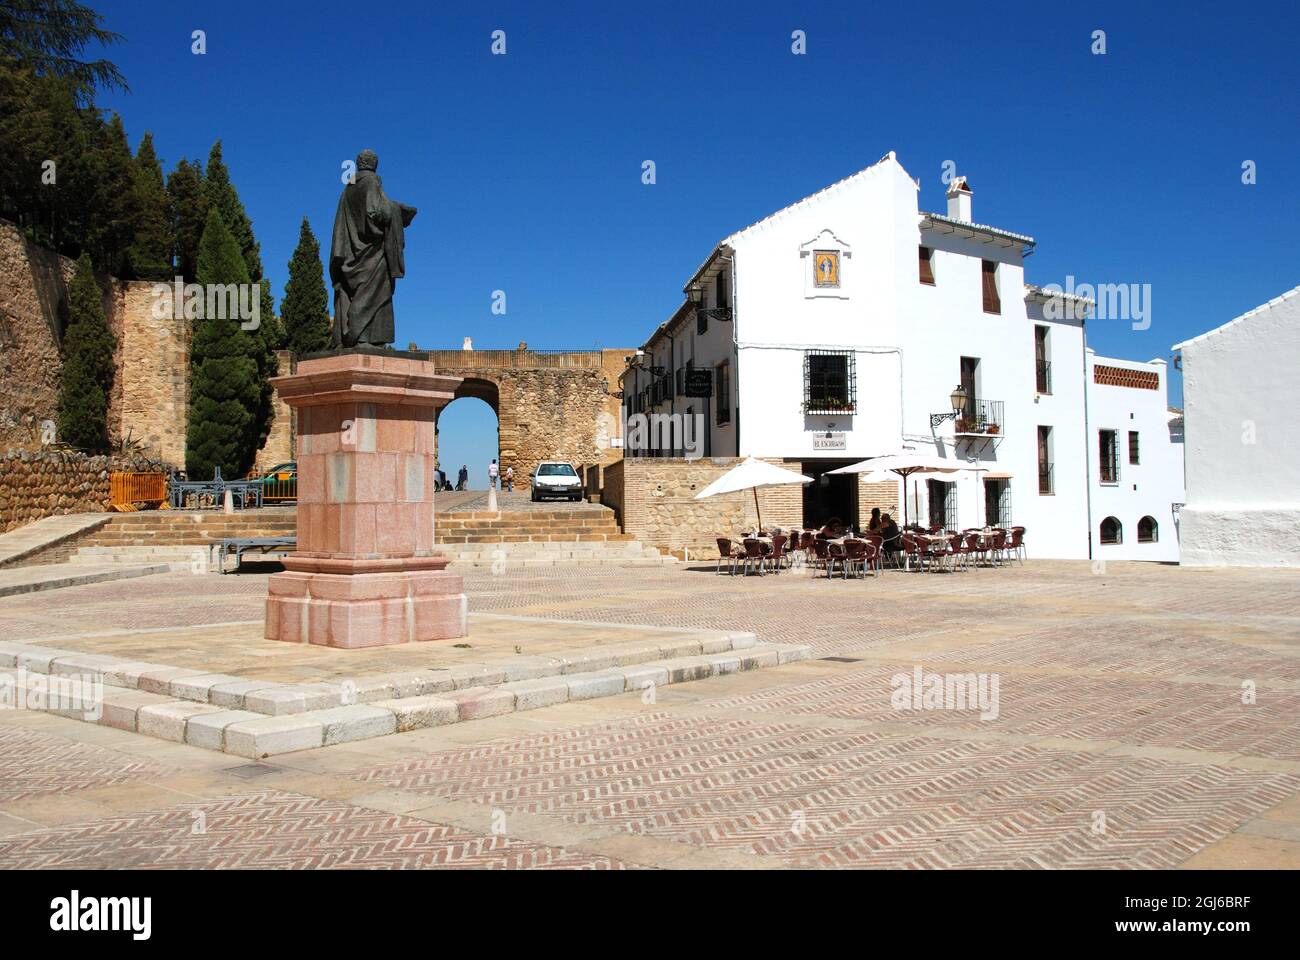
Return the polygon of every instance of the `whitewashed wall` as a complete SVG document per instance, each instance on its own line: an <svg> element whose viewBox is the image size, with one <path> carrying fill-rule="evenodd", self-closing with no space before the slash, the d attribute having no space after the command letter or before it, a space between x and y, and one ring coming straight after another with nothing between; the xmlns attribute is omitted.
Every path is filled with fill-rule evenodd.
<svg viewBox="0 0 1300 960"><path fill-rule="evenodd" d="M1295 425L1300 393L1300 287L1215 330L1174 347L1182 351L1188 500L1182 512L1183 562L1195 565L1247 565L1300 567L1300 431Z"/></svg>
<svg viewBox="0 0 1300 960"><path fill-rule="evenodd" d="M1169 441L1167 398L1167 362L1160 360L1143 363L1096 356L1089 350L1088 394L1089 458L1091 481L1091 517L1095 558L1177 562L1180 558L1179 541L1173 506L1184 499L1182 476L1182 446ZM1159 388L1154 390L1094 383L1092 368L1097 364L1153 372L1159 375ZM1101 483L1100 430L1116 430L1118 447L1118 479L1114 484ZM1100 524L1109 515L1119 519L1123 531L1121 544L1100 544ZM1143 516L1152 516L1158 523L1156 543L1138 543L1138 523ZM1139 432L1139 465L1129 463L1128 431Z"/></svg>

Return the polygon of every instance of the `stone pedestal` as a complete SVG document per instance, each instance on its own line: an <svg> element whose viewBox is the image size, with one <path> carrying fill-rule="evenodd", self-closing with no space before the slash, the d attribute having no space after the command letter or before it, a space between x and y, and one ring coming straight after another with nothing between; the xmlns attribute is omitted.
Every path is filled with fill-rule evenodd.
<svg viewBox="0 0 1300 960"><path fill-rule="evenodd" d="M409 356L361 350L300 361L295 374L271 381L281 397L297 414L297 549L284 560L286 571L270 577L265 636L269 639L351 648L464 637L467 632L467 610L461 577L446 572L447 558L434 554L435 413L452 399L461 378L436 375L432 362Z"/></svg>

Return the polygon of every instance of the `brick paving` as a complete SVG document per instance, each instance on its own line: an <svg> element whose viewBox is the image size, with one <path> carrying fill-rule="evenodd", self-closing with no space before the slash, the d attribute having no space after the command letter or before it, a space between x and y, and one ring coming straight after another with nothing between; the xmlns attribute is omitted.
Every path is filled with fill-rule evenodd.
<svg viewBox="0 0 1300 960"><path fill-rule="evenodd" d="M1300 576L1289 570L1197 570L1119 563L1098 574L1086 563L1030 561L1023 567L948 575L887 574L875 582L831 582L812 577L716 578L705 565L661 568L564 568L465 576L472 610L581 621L752 630L764 641L812 643L824 659L666 688L648 700L636 693L288 755L260 765L42 714L0 710L0 867L82 866L423 867L722 867L1033 868L1300 867ZM261 576L196 579L180 574L0 600L0 640L126 630L259 619L265 584ZM919 668L929 672L997 674L999 697L996 720L970 710L900 710L891 705L892 677ZM196 809L206 818L206 834L191 835Z"/></svg>

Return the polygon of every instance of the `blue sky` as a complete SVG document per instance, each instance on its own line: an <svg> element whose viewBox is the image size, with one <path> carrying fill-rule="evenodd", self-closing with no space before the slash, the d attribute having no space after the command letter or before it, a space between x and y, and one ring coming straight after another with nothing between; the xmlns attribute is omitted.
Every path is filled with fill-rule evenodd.
<svg viewBox="0 0 1300 960"><path fill-rule="evenodd" d="M1101 353L1145 360L1298 284L1300 21L1292 4L952 4L769 2L447 3L395 0L365 5L317 0L227 0L221 4L88 0L127 41L110 51L133 89L99 98L122 115L133 143L148 129L168 170L181 157L204 158L217 137L254 226L278 301L303 214L324 239L337 201L341 162L373 147L389 196L421 209L407 236L407 278L397 286L397 345L507 347L578 348L637 345L677 306L684 281L722 236L873 162L891 149L921 185L921 209L944 210L942 164L949 159L972 180L976 220L1035 236L1039 246L1026 265L1030 282L1150 283L1153 323L1143 332L1117 321L1090 324L1090 343ZM450 406L442 418L443 467L468 462L476 481L495 450L495 421L485 404L467 399ZM491 55L491 33L506 31L507 55ZM642 161L656 161L657 184L641 184ZM206 30L207 54L189 52L195 29ZM807 54L790 53L795 28L807 34ZM1106 31L1106 55L1090 53L1096 29ZM490 312L495 289L506 292L506 315ZM1245 160L1256 163L1257 184L1241 183Z"/></svg>

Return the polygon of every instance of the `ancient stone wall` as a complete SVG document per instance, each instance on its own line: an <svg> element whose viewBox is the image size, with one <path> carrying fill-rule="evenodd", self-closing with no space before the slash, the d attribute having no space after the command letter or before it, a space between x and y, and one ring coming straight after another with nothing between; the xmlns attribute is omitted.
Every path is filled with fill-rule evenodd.
<svg viewBox="0 0 1300 960"><path fill-rule="evenodd" d="M270 431L264 445L257 453L254 466L256 470L262 471L294 459L295 455L295 421L293 410L281 399L278 391L273 391L272 406L273 419ZM276 351L279 375L283 376L292 374L297 369L289 350Z"/></svg>
<svg viewBox="0 0 1300 960"><path fill-rule="evenodd" d="M67 285L72 275L74 262L28 243L15 225L0 220L0 449L14 448L37 449L41 444L42 421L56 422L61 361L59 347L63 327Z"/></svg>
<svg viewBox="0 0 1300 960"><path fill-rule="evenodd" d="M67 290L76 263L27 242L15 225L0 220L0 448L40 449L42 442L42 421L56 422L61 367L60 346L66 319ZM188 396L189 352L188 322L154 317L154 283L144 282L125 283L113 280L104 301L108 323L117 340L115 355L117 373L109 399L108 436L113 443L128 437L142 443L141 453L175 464L183 464Z"/></svg>
<svg viewBox="0 0 1300 960"><path fill-rule="evenodd" d="M184 465L187 427L190 350L190 326L179 309L154 309L163 297L154 282L114 283L114 310L111 316L117 341L117 374L110 412L110 437L115 440L128 438L141 442L144 454L178 465Z"/></svg>
<svg viewBox="0 0 1300 960"><path fill-rule="evenodd" d="M526 488L528 477L539 461L552 459L567 460L581 471L593 464L605 465L621 459L622 449L613 446L610 439L621 435L618 425L620 401L609 394L617 385L617 375L629 350L540 352L525 350L440 350L426 352L439 373L466 378L456 397L475 396L490 404L498 416L500 465L514 467L517 484ZM487 465L470 465L472 476L477 483Z"/></svg>
<svg viewBox="0 0 1300 960"><path fill-rule="evenodd" d="M121 458L54 451L24 451L0 453L0 533L46 517L63 514L107 511L110 503L110 472L167 472L170 465L154 460Z"/></svg>

